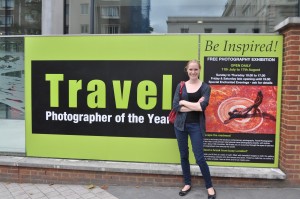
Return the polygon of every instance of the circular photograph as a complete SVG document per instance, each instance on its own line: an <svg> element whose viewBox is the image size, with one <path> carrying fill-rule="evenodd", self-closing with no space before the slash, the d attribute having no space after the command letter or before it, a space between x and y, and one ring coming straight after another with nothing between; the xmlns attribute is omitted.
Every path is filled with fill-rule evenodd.
<svg viewBox="0 0 300 199"><path fill-rule="evenodd" d="M263 122L262 112L259 108L257 109L251 108L252 104L255 102L247 98L236 97L232 97L230 98L225 100L219 105L218 110L218 116L222 123L228 127L235 131L244 132L254 132L254 130L258 128Z"/></svg>

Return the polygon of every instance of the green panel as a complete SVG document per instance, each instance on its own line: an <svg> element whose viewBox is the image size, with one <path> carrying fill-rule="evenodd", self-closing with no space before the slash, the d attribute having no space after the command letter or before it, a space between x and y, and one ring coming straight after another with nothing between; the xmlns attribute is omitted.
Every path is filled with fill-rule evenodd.
<svg viewBox="0 0 300 199"><path fill-rule="evenodd" d="M44 134L32 133L32 114L31 106L32 100L31 85L31 61L34 60L172 60L185 61L198 58L198 35L189 35L185 36L177 35L151 35L131 36L122 35L120 36L55 36L25 37L25 84L26 114L26 156L69 158L107 160L125 161L146 162L179 163L179 157L176 139L159 139L94 136L79 136Z"/></svg>
<svg viewBox="0 0 300 199"><path fill-rule="evenodd" d="M120 36L56 36L26 37L25 40L26 55L29 59L33 60L186 60L198 58L198 35L183 36L179 35L149 35L131 36L122 35Z"/></svg>
<svg viewBox="0 0 300 199"><path fill-rule="evenodd" d="M26 136L26 155L31 156L106 160L144 162L179 163L179 154L176 139L131 138L121 137L58 135L32 134L31 107L31 86L31 61L34 60L172 60L185 61L198 58L200 53L201 57L200 61L203 66L203 56L264 57L279 57L278 81L277 114L276 119L280 122L281 88L282 58L282 36L259 35L255 36L249 35L225 35L206 35L200 37L200 52L199 49L199 35L153 35L87 36L51 36L25 37L25 72ZM279 133L280 123L277 122L275 150L275 164L240 163L209 162L210 165L231 166L274 167L278 167L279 141ZM192 164L195 163L192 152L190 154ZM247 51L244 49L247 43L249 46ZM254 44L265 44L259 46ZM231 48L227 47L231 44Z"/></svg>

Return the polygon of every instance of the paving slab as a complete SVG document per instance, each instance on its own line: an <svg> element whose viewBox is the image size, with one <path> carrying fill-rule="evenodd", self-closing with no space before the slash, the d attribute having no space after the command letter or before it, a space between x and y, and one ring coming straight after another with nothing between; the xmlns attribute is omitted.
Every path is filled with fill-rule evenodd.
<svg viewBox="0 0 300 199"><path fill-rule="evenodd" d="M86 185L74 185L52 184L41 184L19 183L12 183L0 182L0 199L119 199L105 190L97 186Z"/></svg>

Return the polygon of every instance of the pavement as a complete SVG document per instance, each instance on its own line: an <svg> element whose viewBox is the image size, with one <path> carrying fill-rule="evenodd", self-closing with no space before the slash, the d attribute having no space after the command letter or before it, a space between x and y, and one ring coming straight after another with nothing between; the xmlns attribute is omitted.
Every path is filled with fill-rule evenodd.
<svg viewBox="0 0 300 199"><path fill-rule="evenodd" d="M207 194L205 189L200 187L193 187L191 191L186 196L182 197L178 195L180 188L176 187L153 187L147 186L143 187L135 186L110 186L100 187L92 185L71 185L49 184L12 183L0 182L0 199L178 199L186 199L207 198ZM217 199L296 199L300 199L300 188L238 188L216 187L217 195Z"/></svg>
<svg viewBox="0 0 300 199"><path fill-rule="evenodd" d="M18 183L12 183L0 182L0 199L117 199L117 198L103 189L99 187L91 185L70 185L48 184L40 184Z"/></svg>
<svg viewBox="0 0 300 199"><path fill-rule="evenodd" d="M178 195L180 188L176 187L141 187L119 186L109 186L107 191L116 197L120 199L207 199L207 193L205 189L200 187L193 187L191 191L187 195L182 197ZM217 199L300 199L300 188L240 188L216 187Z"/></svg>
<svg viewBox="0 0 300 199"><path fill-rule="evenodd" d="M182 187L166 187L144 186L130 186L104 185L100 187L95 185L47 184L16 183L0 182L0 199L96 199L100 198L103 199L174 199L179 198L184 199L207 198L207 193L204 187L194 186L187 196L181 197L177 194ZM57 168L71 170L97 171L108 172L135 173L149 173L161 175L166 174L181 174L180 165L161 164L153 163L137 163L115 162L103 161L81 160L58 159L48 158L20 157L12 156L0 156L0 165L19 167L50 168ZM235 188L224 185L223 187L219 185L215 188L217 192L217 199L296 199L300 199L300 188ZM217 167L215 166L210 168L213 175L217 177L230 177L249 178L254 177L264 179L274 179L281 180L286 178L285 174L278 169L266 168L242 168ZM192 165L191 169L194 175L200 175L199 169L196 165Z"/></svg>

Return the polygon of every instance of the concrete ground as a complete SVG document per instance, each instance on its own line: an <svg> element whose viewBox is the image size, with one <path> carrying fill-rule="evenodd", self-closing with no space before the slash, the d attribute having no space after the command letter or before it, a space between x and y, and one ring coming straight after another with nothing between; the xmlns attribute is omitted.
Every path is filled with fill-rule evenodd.
<svg viewBox="0 0 300 199"><path fill-rule="evenodd" d="M118 199L103 189L99 187L88 185L70 185L48 184L41 184L19 183L10 183L0 182L0 199Z"/></svg>
<svg viewBox="0 0 300 199"><path fill-rule="evenodd" d="M204 188L197 187L193 187L191 191L186 196L182 197L178 195L180 188L178 187L150 187L122 186L113 186L101 187L90 185L70 185L48 184L13 183L0 182L0 199L186 199L207 198L207 194ZM218 199L299 199L300 195L300 188L250 188L252 189L240 188L216 187Z"/></svg>
<svg viewBox="0 0 300 199"><path fill-rule="evenodd" d="M172 187L144 187L122 186L109 186L107 190L109 193L120 199L190 199L207 198L207 193L205 189L198 187L193 187L192 189L186 196L182 197L178 195L180 188ZM300 199L300 188L238 188L226 188L216 187L217 199Z"/></svg>

